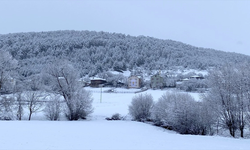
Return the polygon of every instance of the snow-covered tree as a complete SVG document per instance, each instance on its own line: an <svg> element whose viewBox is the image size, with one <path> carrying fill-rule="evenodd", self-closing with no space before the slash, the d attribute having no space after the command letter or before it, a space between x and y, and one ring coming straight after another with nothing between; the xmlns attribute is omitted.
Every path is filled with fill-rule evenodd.
<svg viewBox="0 0 250 150"><path fill-rule="evenodd" d="M51 92L56 92L54 93L59 94L63 97L65 104L66 102L66 108L64 113L69 120L77 120L81 118L84 119L91 113L93 112L92 103L93 100L90 92L83 89L82 88L78 80L79 78L77 70L70 64L70 62L63 60L58 60L58 61L54 63L49 65L47 69L48 74L51 76Z"/></svg>
<svg viewBox="0 0 250 150"><path fill-rule="evenodd" d="M210 133L210 128L213 123L212 120L208 121L213 116L211 116L205 111L203 112L204 107L203 107L202 103L199 103L194 100L189 94L181 93L174 93L168 92L163 95L162 96L155 105L154 109L153 110L153 118L155 123L159 125L162 125L168 128L176 131L182 134L200 134L204 135Z"/></svg>
<svg viewBox="0 0 250 150"><path fill-rule="evenodd" d="M129 114L132 116L133 120L140 121L145 121L151 117L152 109L154 104L152 95L148 94L141 94L134 96L132 99L131 105L129 107Z"/></svg>
<svg viewBox="0 0 250 150"><path fill-rule="evenodd" d="M11 56L9 52L2 50L0 50L0 82L0 93L3 92L9 92L13 87L15 83L13 77L12 78L11 73L13 73L15 68L17 67L17 61Z"/></svg>
<svg viewBox="0 0 250 150"><path fill-rule="evenodd" d="M11 120L15 119L14 116L14 98L5 96L1 97L0 98L0 120Z"/></svg>

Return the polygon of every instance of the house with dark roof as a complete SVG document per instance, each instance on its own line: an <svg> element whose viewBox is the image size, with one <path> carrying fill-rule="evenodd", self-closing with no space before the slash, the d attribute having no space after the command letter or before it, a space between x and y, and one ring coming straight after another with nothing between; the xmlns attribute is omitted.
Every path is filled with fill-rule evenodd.
<svg viewBox="0 0 250 150"><path fill-rule="evenodd" d="M98 87L106 85L104 84L108 82L104 79L100 78L93 78L89 80L91 81L90 85L92 87Z"/></svg>

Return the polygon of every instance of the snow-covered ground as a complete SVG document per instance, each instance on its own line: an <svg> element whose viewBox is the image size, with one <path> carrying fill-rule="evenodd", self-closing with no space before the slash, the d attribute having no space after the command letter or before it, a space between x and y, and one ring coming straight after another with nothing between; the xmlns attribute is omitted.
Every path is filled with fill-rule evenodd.
<svg viewBox="0 0 250 150"><path fill-rule="evenodd" d="M117 150L122 149L126 150L133 149L149 149L156 150L160 149L165 150L209 150L248 150L250 146L250 141L245 139L237 139L221 137L203 136L181 135L157 127L142 123L129 121L116 121L94 120L89 121L58 121L54 122L48 121L30 121L32 122L24 121L19 122L17 121L5 121L1 122L0 150L8 149L12 150L17 149L22 150L32 150L67 149L72 150L81 149L115 149Z"/></svg>
<svg viewBox="0 0 250 150"><path fill-rule="evenodd" d="M32 121L1 121L0 134L0 150L9 149L7 150L18 149L48 149L100 149L157 149L172 150L176 149L205 150L211 150L215 149L222 150L248 150L250 146L250 139L236 139L228 137L210 136L181 135L172 131L170 131L148 124L132 121L129 120L128 111L128 105L130 105L132 98L136 94L132 92L128 93L129 89L114 89L120 93L111 93L99 92L101 88L85 88L88 90L94 91L93 96L94 100L93 104L94 108L94 112L87 120L73 121L45 121L45 118L41 112L33 115L32 117ZM107 117L111 117L114 113L119 113L123 116L127 116L127 120L121 121L108 121L104 119ZM148 90L143 93L152 94L156 102L166 90ZM196 100L199 100L199 93L192 93ZM103 92L109 88L102 88ZM132 90L137 92L137 89Z"/></svg>

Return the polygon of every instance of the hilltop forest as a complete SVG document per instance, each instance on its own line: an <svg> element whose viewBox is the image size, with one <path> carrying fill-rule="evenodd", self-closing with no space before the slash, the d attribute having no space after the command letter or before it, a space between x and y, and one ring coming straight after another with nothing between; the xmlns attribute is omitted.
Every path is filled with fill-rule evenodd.
<svg viewBox="0 0 250 150"><path fill-rule="evenodd" d="M205 70L211 67L216 67L225 64L231 63L238 64L244 62L250 62L250 57L242 54L224 52L206 48L201 48L171 40L163 40L150 37L140 36L137 37L123 34L89 31L54 31L52 32L39 32L19 33L0 35L0 50L7 51L11 54L14 59L18 61L18 71L22 76L27 77L39 73L43 70L44 65L59 59L71 62L76 69L80 71L80 76L93 76L99 73L110 70L130 70L138 68L149 71L154 70L162 70L171 69L172 67L181 66L184 68L192 69Z"/></svg>

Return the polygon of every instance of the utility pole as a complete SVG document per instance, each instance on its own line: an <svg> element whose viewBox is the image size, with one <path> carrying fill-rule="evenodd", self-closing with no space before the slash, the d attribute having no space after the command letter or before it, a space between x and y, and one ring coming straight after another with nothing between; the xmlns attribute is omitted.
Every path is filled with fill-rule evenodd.
<svg viewBox="0 0 250 150"><path fill-rule="evenodd" d="M102 86L104 85L99 85L100 89L101 87L100 99L100 103L102 103Z"/></svg>

